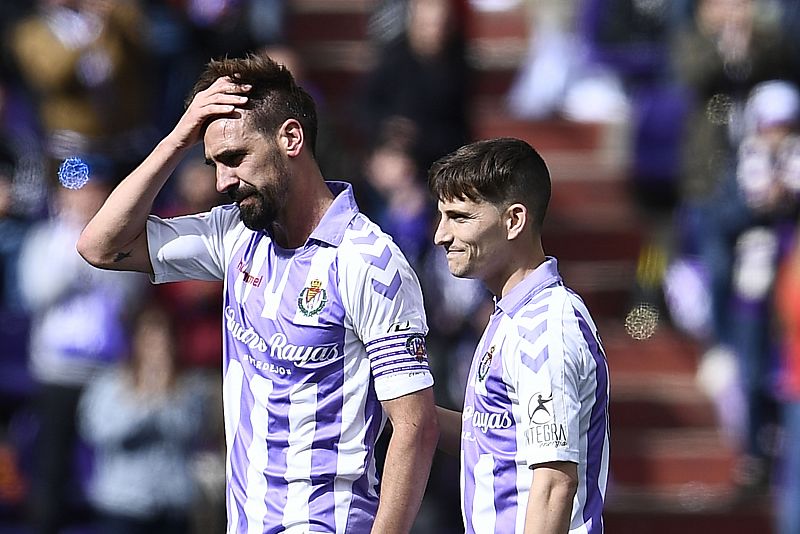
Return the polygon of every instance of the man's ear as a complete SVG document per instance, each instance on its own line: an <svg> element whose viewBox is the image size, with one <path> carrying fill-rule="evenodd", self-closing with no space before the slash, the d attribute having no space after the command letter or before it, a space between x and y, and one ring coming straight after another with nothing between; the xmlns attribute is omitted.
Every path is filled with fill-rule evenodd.
<svg viewBox="0 0 800 534"><path fill-rule="evenodd" d="M304 146L304 133L301 124L295 119L287 119L281 126L278 131L278 136L279 146L281 146L289 157L297 157L301 153Z"/></svg>
<svg viewBox="0 0 800 534"><path fill-rule="evenodd" d="M528 223L529 214L527 207L519 203L514 203L507 207L504 214L504 222L507 233L507 239L510 240L516 239L524 230Z"/></svg>

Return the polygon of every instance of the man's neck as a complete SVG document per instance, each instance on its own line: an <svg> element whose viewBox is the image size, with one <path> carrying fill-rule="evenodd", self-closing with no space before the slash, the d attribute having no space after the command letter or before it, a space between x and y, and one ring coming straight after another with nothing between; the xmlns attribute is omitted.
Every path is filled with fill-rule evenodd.
<svg viewBox="0 0 800 534"><path fill-rule="evenodd" d="M297 180L289 190L289 196L281 218L272 225L271 232L274 240L279 246L289 249L299 248L305 244L311 234L316 228L333 202L334 196L317 170L316 175L303 180Z"/></svg>

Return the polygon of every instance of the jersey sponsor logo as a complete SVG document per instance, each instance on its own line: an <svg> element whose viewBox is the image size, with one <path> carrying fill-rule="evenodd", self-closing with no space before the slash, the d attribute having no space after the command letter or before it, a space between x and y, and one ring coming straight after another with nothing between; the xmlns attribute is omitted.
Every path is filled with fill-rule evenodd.
<svg viewBox="0 0 800 534"><path fill-rule="evenodd" d="M225 310L225 327L229 331L233 338L248 346L252 350L257 350L265 354L269 348L265 340L253 330L252 326L245 327L235 319L235 312L233 308L229 306Z"/></svg>
<svg viewBox="0 0 800 534"><path fill-rule="evenodd" d="M248 354L244 354L241 359L247 361L252 366L259 370L283 376L291 376L292 370L289 368L281 366L258 359Z"/></svg>
<svg viewBox="0 0 800 534"><path fill-rule="evenodd" d="M289 342L284 333L275 333L270 339L270 355L272 358L289 361L299 367L312 368L322 367L339 356L339 351L336 344L313 346L295 345Z"/></svg>
<svg viewBox="0 0 800 534"><path fill-rule="evenodd" d="M299 294L297 303L300 310L305 316L310 317L316 315L322 310L327 302L327 293L319 279L315 279L310 282L309 286L303 289Z"/></svg>
<svg viewBox="0 0 800 534"><path fill-rule="evenodd" d="M331 344L316 346L297 345L290 343L285 334L279 332L272 335L268 342L255 332L251 326L245 327L236 320L234 308L226 307L225 312L225 326L233 338L248 346L252 350L256 350L262 353L269 353L272 358L292 362L295 366L310 368L322 367L339 356L339 350L337 344Z"/></svg>
<svg viewBox="0 0 800 534"><path fill-rule="evenodd" d="M411 356L415 357L418 362L422 363L427 355L424 336L417 334L409 336L406 342L406 350Z"/></svg>
<svg viewBox="0 0 800 534"><path fill-rule="evenodd" d="M530 399L528 403L528 414L531 425L544 424L549 422L552 420L553 416L551 408L553 399L552 393L550 393L548 397L541 393L535 393Z"/></svg>
<svg viewBox="0 0 800 534"><path fill-rule="evenodd" d="M481 430L484 434L489 430L506 429L512 427L512 419L507 412L498 413L494 412L483 412L475 410L473 406L466 406L462 414L462 420L467 421L471 420L473 427Z"/></svg>
<svg viewBox="0 0 800 534"><path fill-rule="evenodd" d="M535 425L525 431L526 439L529 445L540 448L563 447L567 447L567 434L565 425L553 422L545 424Z"/></svg>
<svg viewBox="0 0 800 534"><path fill-rule="evenodd" d="M243 279L245 283L253 285L255 287L259 287L261 284L263 276L256 277L254 276L245 270L245 264L241 259L237 265L237 269L243 274Z"/></svg>
<svg viewBox="0 0 800 534"><path fill-rule="evenodd" d="M567 435L565 425L556 421L553 406L553 392L537 392L528 400L528 414L530 422L530 426L525 432L526 439L529 445L540 448L567 447Z"/></svg>
<svg viewBox="0 0 800 534"><path fill-rule="evenodd" d="M495 350L495 346L491 346L489 350L483 355L479 363L477 371L477 376L479 381L483 381L487 376L492 363L493 355Z"/></svg>

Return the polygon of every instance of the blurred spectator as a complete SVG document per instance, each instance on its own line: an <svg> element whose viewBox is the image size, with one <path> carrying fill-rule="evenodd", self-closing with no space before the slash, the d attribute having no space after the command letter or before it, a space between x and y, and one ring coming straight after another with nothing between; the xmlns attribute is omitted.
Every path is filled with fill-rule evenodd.
<svg viewBox="0 0 800 534"><path fill-rule="evenodd" d="M104 157L117 166L113 176L123 176L153 145L150 78L140 34L141 14L137 0L39 0L36 12L16 25L10 37L10 46L15 62L27 85L37 96L39 118L46 136L47 152L55 162L71 156Z"/></svg>
<svg viewBox="0 0 800 534"><path fill-rule="evenodd" d="M406 31L380 51L376 66L367 74L363 93L355 105L364 127L364 137L369 140L381 138L393 129L399 120L412 126L412 153L419 169L427 169L434 160L462 145L470 138L467 110L469 79L461 27L455 0L410 0L408 4Z"/></svg>
<svg viewBox="0 0 800 534"><path fill-rule="evenodd" d="M776 341L772 335L774 319L772 297L776 271L793 239L800 193L800 136L798 130L800 115L800 94L794 85L783 81L771 81L757 85L748 99L744 115L745 137L739 148L736 178L747 209L746 226L739 234L735 244L732 283L734 302L732 317L734 325L733 348L739 360L739 374L745 398L745 439L742 447L744 455L736 474L738 483L745 489L766 490L775 441L770 430L777 423L774 375L776 367Z"/></svg>
<svg viewBox="0 0 800 534"><path fill-rule="evenodd" d="M78 254L75 247L80 231L106 198L110 188L98 178L92 178L81 190L59 188L54 195L54 214L49 220L39 223L27 234L19 259L19 280L23 303L32 314L30 341L30 371L37 385L35 402L39 427L36 448L36 461L31 498L32 519L37 533L55 533L66 519L80 494L77 475L70 476L76 447L75 413L82 389L99 371L120 358L126 351L125 316L147 279L138 274L103 271L89 266Z"/></svg>
<svg viewBox="0 0 800 534"><path fill-rule="evenodd" d="M623 122L628 118L629 104L621 79L614 70L591 57L588 37L579 33L587 30L577 23L583 8L582 0L573 0L566 2L557 2L550 0L536 0L531 3L530 37L528 53L516 76L508 95L508 108L518 118L538 120L563 115L573 120L592 122ZM601 13L606 13L609 6L603 6Z"/></svg>
<svg viewBox="0 0 800 534"><path fill-rule="evenodd" d="M307 91L314 99L317 106L317 113L318 123L315 156L324 177L328 180L351 180L352 170L353 165L339 131L333 109L329 107L322 91L308 78L305 64L294 48L284 44L278 44L263 47L259 50L278 63L287 67L293 75L297 83Z"/></svg>
<svg viewBox="0 0 800 534"><path fill-rule="evenodd" d="M376 194L377 200L372 207L370 215L396 242L413 268L418 271L421 267L427 253L433 248L430 233L433 216L431 200L420 171L410 151L410 139L399 129L379 141L366 159L364 171L367 183Z"/></svg>
<svg viewBox="0 0 800 534"><path fill-rule="evenodd" d="M19 254L28 224L14 209L13 200L13 190L14 162L11 155L4 152L0 145L0 311L18 310L20 301L19 288L17 280L17 266Z"/></svg>
<svg viewBox="0 0 800 534"><path fill-rule="evenodd" d="M159 97L155 103L158 110L155 120L160 132L166 135L180 117L184 108L184 100L209 58L220 58L224 56L241 56L265 46L282 44L285 39L286 0L174 0L167 2L160 0L141 0L146 22L142 27L143 41L153 61L153 84Z"/></svg>
<svg viewBox="0 0 800 534"><path fill-rule="evenodd" d="M750 91L759 82L775 79L791 79L790 51L779 29L768 25L757 18L755 0L699 0L690 23L679 31L672 52L672 57L679 80L689 91L689 108L684 129L681 153L676 255L695 254L701 261L701 267L708 275L711 300L710 336L707 342L710 348L728 351L733 347L731 280L735 239L746 223L741 199L735 179L735 151L743 136L742 108Z"/></svg>
<svg viewBox="0 0 800 534"><path fill-rule="evenodd" d="M88 386L79 406L79 427L84 438L95 450L95 467L89 486L89 499L101 516L102 532L108 534L187 534L189 530L189 510L195 495L195 486L190 467L192 449L201 427L202 411L198 393L182 374L178 365L176 344L169 314L156 304L149 304L138 314L132 325L131 352L129 360L100 376Z"/></svg>

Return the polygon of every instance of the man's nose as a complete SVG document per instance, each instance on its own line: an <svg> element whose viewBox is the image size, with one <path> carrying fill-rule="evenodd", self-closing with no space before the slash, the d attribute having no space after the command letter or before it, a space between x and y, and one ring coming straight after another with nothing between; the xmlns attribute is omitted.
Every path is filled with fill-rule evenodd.
<svg viewBox="0 0 800 534"><path fill-rule="evenodd" d="M438 223L435 231L433 240L435 245L440 246L452 240L447 230L445 221L441 218Z"/></svg>
<svg viewBox="0 0 800 534"><path fill-rule="evenodd" d="M216 171L216 188L219 193L224 193L237 184L238 180L232 170L224 166L218 165Z"/></svg>

